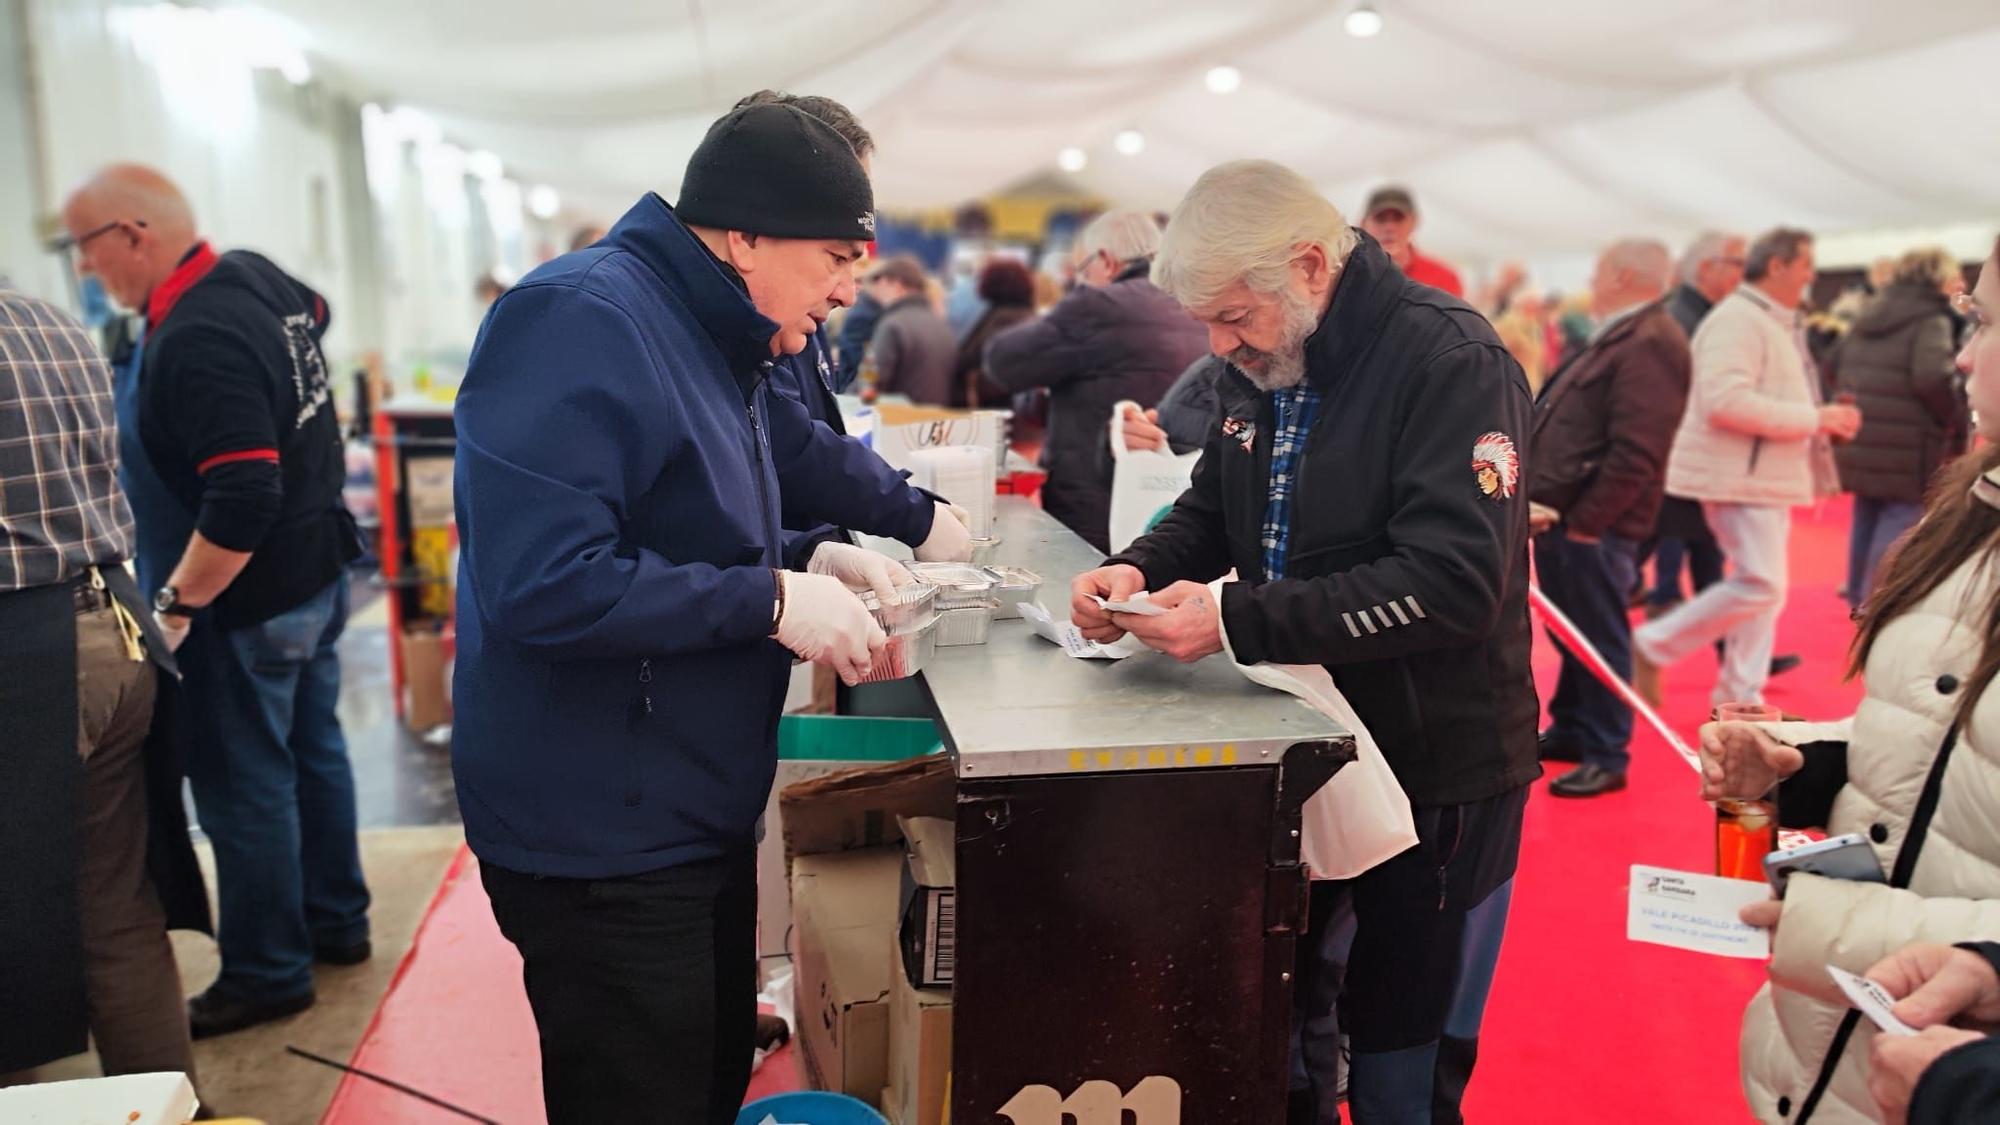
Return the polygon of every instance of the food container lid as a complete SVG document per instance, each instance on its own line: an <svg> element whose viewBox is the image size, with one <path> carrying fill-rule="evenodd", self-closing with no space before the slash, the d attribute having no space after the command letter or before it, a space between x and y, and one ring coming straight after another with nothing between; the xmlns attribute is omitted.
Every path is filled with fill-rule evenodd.
<svg viewBox="0 0 2000 1125"><path fill-rule="evenodd" d="M916 581L897 588L894 592L894 596L887 604L889 608L896 608L919 605L936 598L939 586L919 576ZM882 599L872 589L856 590L857 598L872 612L885 608Z"/></svg>
<svg viewBox="0 0 2000 1125"><path fill-rule="evenodd" d="M966 564L946 563L912 563L908 568L914 576L939 588L945 595L958 597L983 595L992 589L996 582L994 577L983 569Z"/></svg>
<svg viewBox="0 0 2000 1125"><path fill-rule="evenodd" d="M1027 569L1015 566L993 565L982 568L994 578L998 589L1038 588L1042 583L1041 576Z"/></svg>

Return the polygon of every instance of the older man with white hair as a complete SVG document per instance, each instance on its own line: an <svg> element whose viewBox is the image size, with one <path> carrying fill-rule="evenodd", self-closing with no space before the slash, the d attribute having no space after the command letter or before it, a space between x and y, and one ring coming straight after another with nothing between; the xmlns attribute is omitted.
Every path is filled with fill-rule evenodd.
<svg viewBox="0 0 2000 1125"><path fill-rule="evenodd" d="M1099 550L1107 550L1112 464L1105 436L1114 406L1123 399L1152 407L1204 349L1201 328L1147 277L1161 242L1160 227L1149 213L1116 210L1099 217L1085 228L1078 240L1080 288L1059 302L1045 317L997 334L984 353L985 373L1013 393L1037 387L1050 387L1050 416L1045 458L1049 476L1042 493L1044 508Z"/></svg>
<svg viewBox="0 0 2000 1125"><path fill-rule="evenodd" d="M1649 610L1656 616L1682 601L1681 577L1684 561L1695 594L1722 579L1726 560L1705 521L1698 501L1669 496L1664 500L1658 521L1655 584L1648 596ZM1667 309L1690 340L1715 304L1735 291L1742 281L1748 246L1743 235L1718 231L1704 231L1691 242L1679 262L1679 283L1667 300Z"/></svg>
<svg viewBox="0 0 2000 1125"><path fill-rule="evenodd" d="M1663 243L1626 239L1604 251L1590 287L1598 328L1590 343L1544 385L1536 404L1529 489L1538 578L1542 589L1618 672L1629 681L1632 671L1629 595L1637 580L1638 546L1651 535L1664 492L1666 462L1684 409L1691 372L1687 337L1661 299L1669 286L1673 259ZM1545 757L1573 757L1582 763L1550 785L1556 797L1591 797L1625 788L1633 719L1631 709L1565 649L1549 727L1541 739Z"/></svg>
<svg viewBox="0 0 2000 1125"><path fill-rule="evenodd" d="M1243 161L1206 172L1173 214L1152 277L1208 327L1210 349L1232 365L1217 381L1220 410L1190 488L1152 534L1073 584L1073 618L1093 640L1132 634L1185 662L1224 652L1240 663L1324 664L1379 744L1414 807L1419 844L1352 880L1316 883L1296 989L1305 1030L1292 1100L1293 1122L1335 1123L1336 995L1352 1041L1350 1104L1357 1125L1457 1121L1507 911L1528 785L1539 774L1534 741L1539 708L1529 665L1527 507L1516 443L1527 435L1532 407L1525 377L1478 311L1439 290L1412 282L1303 177L1270 161ZM1093 596L1122 599L1144 589L1168 612L1155 618L1103 612ZM1328 924L1350 910L1355 925Z"/></svg>

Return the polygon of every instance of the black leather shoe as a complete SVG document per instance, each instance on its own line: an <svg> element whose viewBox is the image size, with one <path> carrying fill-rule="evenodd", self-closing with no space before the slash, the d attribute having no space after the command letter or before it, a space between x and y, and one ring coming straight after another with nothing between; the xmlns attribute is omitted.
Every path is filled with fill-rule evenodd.
<svg viewBox="0 0 2000 1125"><path fill-rule="evenodd" d="M272 1000L242 997L215 985L187 1001L191 1038L199 1040L241 1030L301 1012L313 1006L317 997L310 991L291 997Z"/></svg>
<svg viewBox="0 0 2000 1125"><path fill-rule="evenodd" d="M1784 674L1797 668L1804 662L1799 654L1784 654L1775 657L1770 661L1768 676L1774 677Z"/></svg>
<svg viewBox="0 0 2000 1125"><path fill-rule="evenodd" d="M1581 748L1568 743L1551 739L1547 732L1538 735L1538 758L1542 761L1552 761L1573 763L1582 761L1583 753Z"/></svg>
<svg viewBox="0 0 2000 1125"><path fill-rule="evenodd" d="M785 1020L773 1014L759 1012L757 1016L754 1045L759 1050L774 1050L790 1042L791 1035L789 1026Z"/></svg>
<svg viewBox="0 0 2000 1125"><path fill-rule="evenodd" d="M1626 789L1626 774L1591 765L1583 765L1550 782L1549 791L1553 796L1571 798L1587 798Z"/></svg>
<svg viewBox="0 0 2000 1125"><path fill-rule="evenodd" d="M372 945L368 940L364 940L358 943L343 946L315 945L314 958L317 962L337 966L352 966L367 962L372 956Z"/></svg>

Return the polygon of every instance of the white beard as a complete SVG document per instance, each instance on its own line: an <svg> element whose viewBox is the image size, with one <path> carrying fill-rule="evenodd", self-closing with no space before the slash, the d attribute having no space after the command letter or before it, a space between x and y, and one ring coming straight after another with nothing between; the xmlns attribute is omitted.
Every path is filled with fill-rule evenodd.
<svg viewBox="0 0 2000 1125"><path fill-rule="evenodd" d="M1275 351L1267 353L1241 347L1227 357L1254 385L1264 392L1291 389L1304 381L1307 371L1304 344L1318 327L1318 314L1311 303L1287 290L1281 297L1284 310L1284 329L1279 347ZM1250 366L1239 357L1261 360L1261 369Z"/></svg>

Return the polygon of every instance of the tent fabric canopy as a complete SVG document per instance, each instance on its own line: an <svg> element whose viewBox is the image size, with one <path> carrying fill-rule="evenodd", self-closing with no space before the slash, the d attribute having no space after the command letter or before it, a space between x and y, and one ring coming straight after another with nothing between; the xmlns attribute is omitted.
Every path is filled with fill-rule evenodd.
<svg viewBox="0 0 2000 1125"><path fill-rule="evenodd" d="M1587 0L1376 0L1384 30L1364 40L1342 30L1349 5L1329 0L1240 0L1227 4L1145 0L696 0L675 4L571 0L557 7L514 0L262 0L296 24L321 71L357 95L425 110L459 143L498 152L516 173L611 209L648 188L674 198L682 163L709 123L740 95L765 86L835 97L858 112L877 140L877 196L884 209L947 207L1050 171L1061 148L1080 147L1089 163L1071 176L1079 188L1133 207L1169 208L1202 170L1227 158L1268 157L1298 168L1347 209L1385 179L1411 185L1423 210L1422 243L1437 252L1480 258L1581 253L1628 233L1680 239L1712 225L1752 231L1785 222L1829 232L1987 221L2000 211L2000 91L1988 77L2000 52L2000 8L1991 0L1663 0L1641 5ZM1241 89L1221 96L1204 88L1204 72L1221 63L1241 69ZM1142 131L1145 151L1125 156L1111 141L1124 128Z"/></svg>

